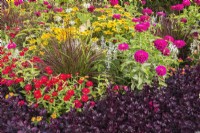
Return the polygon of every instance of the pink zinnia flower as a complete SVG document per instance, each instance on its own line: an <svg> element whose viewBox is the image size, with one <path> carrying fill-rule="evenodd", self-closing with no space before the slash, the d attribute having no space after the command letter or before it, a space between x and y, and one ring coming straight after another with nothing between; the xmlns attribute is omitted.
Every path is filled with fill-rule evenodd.
<svg viewBox="0 0 200 133"><path fill-rule="evenodd" d="M17 45L13 42L10 42L7 47L8 49L12 49L16 48Z"/></svg>
<svg viewBox="0 0 200 133"><path fill-rule="evenodd" d="M113 17L113 19L120 19L121 17L121 15L119 14L114 14Z"/></svg>
<svg viewBox="0 0 200 133"><path fill-rule="evenodd" d="M157 49L160 51L162 51L167 47L168 43L163 39L158 39L154 41L154 45L156 48Z"/></svg>
<svg viewBox="0 0 200 133"><path fill-rule="evenodd" d="M162 76L166 75L167 71L166 67L161 65L160 65L155 68L157 69L155 69L158 76Z"/></svg>
<svg viewBox="0 0 200 133"><path fill-rule="evenodd" d="M48 5L49 4L48 1L43 1L44 6L45 5Z"/></svg>
<svg viewBox="0 0 200 133"><path fill-rule="evenodd" d="M191 2L190 4L190 0L183 0L182 4L185 6L190 6Z"/></svg>
<svg viewBox="0 0 200 133"><path fill-rule="evenodd" d="M14 0L14 5L17 6L21 5L23 2L23 0Z"/></svg>
<svg viewBox="0 0 200 133"><path fill-rule="evenodd" d="M47 7L49 9L53 8L52 7L52 5L48 4Z"/></svg>
<svg viewBox="0 0 200 133"><path fill-rule="evenodd" d="M94 12L95 8L93 5L90 5L88 9L86 9L90 12Z"/></svg>
<svg viewBox="0 0 200 133"><path fill-rule="evenodd" d="M140 18L134 18L133 17L132 22L140 22Z"/></svg>
<svg viewBox="0 0 200 133"><path fill-rule="evenodd" d="M140 21L142 22L149 21L150 20L150 16L146 15L142 15L141 17L140 15Z"/></svg>
<svg viewBox="0 0 200 133"><path fill-rule="evenodd" d="M166 47L162 52L163 55L165 56L169 56L170 54L170 50Z"/></svg>
<svg viewBox="0 0 200 133"><path fill-rule="evenodd" d="M179 20L183 23L186 23L187 21L187 19L185 18L181 18L181 20Z"/></svg>
<svg viewBox="0 0 200 133"><path fill-rule="evenodd" d="M171 10L173 10L180 11L184 9L184 5L182 4L179 4L171 6Z"/></svg>
<svg viewBox="0 0 200 133"><path fill-rule="evenodd" d="M146 4L146 0L141 0L141 4L144 5Z"/></svg>
<svg viewBox="0 0 200 133"><path fill-rule="evenodd" d="M118 45L118 50L123 51L128 50L129 49L129 45L127 43L123 43Z"/></svg>
<svg viewBox="0 0 200 133"><path fill-rule="evenodd" d="M35 14L37 17L41 16L41 12L40 11L36 11L38 12L35 12Z"/></svg>
<svg viewBox="0 0 200 133"><path fill-rule="evenodd" d="M147 61L149 56L147 52L143 50L139 50L137 51L136 51L134 55L134 60L135 58L136 62L138 62L142 64L146 62Z"/></svg>
<svg viewBox="0 0 200 133"><path fill-rule="evenodd" d="M198 5L200 5L200 0L194 0L194 2Z"/></svg>
<svg viewBox="0 0 200 133"><path fill-rule="evenodd" d="M117 5L119 2L118 0L110 0L110 4L113 6Z"/></svg>
<svg viewBox="0 0 200 133"><path fill-rule="evenodd" d="M54 11L57 12L62 12L64 10L61 8L55 8Z"/></svg>
<svg viewBox="0 0 200 133"><path fill-rule="evenodd" d="M142 10L142 13L145 15L150 15L154 12L151 10L152 9L146 8Z"/></svg>
<svg viewBox="0 0 200 133"><path fill-rule="evenodd" d="M181 48L185 46L186 45L185 41L181 40L176 40L175 39L174 44L177 48Z"/></svg>
<svg viewBox="0 0 200 133"><path fill-rule="evenodd" d="M167 15L162 11L160 12L155 13L159 16L161 16L165 17Z"/></svg>
<svg viewBox="0 0 200 133"><path fill-rule="evenodd" d="M139 23L141 24L136 24L135 26L135 30L138 32L142 32L148 30L148 29L150 25L149 23Z"/></svg>
<svg viewBox="0 0 200 133"><path fill-rule="evenodd" d="M164 38L164 40L168 41L169 42L174 42L174 38L172 36L168 35L167 34Z"/></svg>

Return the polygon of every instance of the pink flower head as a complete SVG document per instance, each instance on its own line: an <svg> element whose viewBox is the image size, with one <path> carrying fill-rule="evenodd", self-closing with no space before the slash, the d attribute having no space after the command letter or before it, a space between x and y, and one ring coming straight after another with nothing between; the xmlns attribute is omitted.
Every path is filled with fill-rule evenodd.
<svg viewBox="0 0 200 133"><path fill-rule="evenodd" d="M140 18L134 18L133 17L132 22L140 22Z"/></svg>
<svg viewBox="0 0 200 133"><path fill-rule="evenodd" d="M127 43L123 43L118 45L118 50L123 51L128 50L129 49L129 45Z"/></svg>
<svg viewBox="0 0 200 133"><path fill-rule="evenodd" d="M142 13L145 15L150 15L154 12L151 10L152 9L146 8L142 10Z"/></svg>
<svg viewBox="0 0 200 133"><path fill-rule="evenodd" d="M194 2L198 5L200 5L200 0L194 0Z"/></svg>
<svg viewBox="0 0 200 133"><path fill-rule="evenodd" d="M142 15L141 17L140 15L140 21L142 22L149 21L150 20L150 16L146 15Z"/></svg>
<svg viewBox="0 0 200 133"><path fill-rule="evenodd" d="M23 2L23 0L14 0L14 5L17 6L21 5Z"/></svg>
<svg viewBox="0 0 200 133"><path fill-rule="evenodd" d="M144 5L146 4L146 0L141 0L141 4Z"/></svg>
<svg viewBox="0 0 200 133"><path fill-rule="evenodd" d="M169 42L174 42L174 38L172 36L168 35L167 34L164 38L164 40L168 41Z"/></svg>
<svg viewBox="0 0 200 133"><path fill-rule="evenodd" d="M185 46L186 45L185 41L181 40L176 40L175 39L174 44L177 48L181 48Z"/></svg>
<svg viewBox="0 0 200 133"><path fill-rule="evenodd" d="M155 13L159 16L161 16L165 17L167 15L162 11L160 12Z"/></svg>
<svg viewBox="0 0 200 133"><path fill-rule="evenodd" d="M114 14L112 18L115 19L120 19L121 17L121 15L119 14Z"/></svg>
<svg viewBox="0 0 200 133"><path fill-rule="evenodd" d="M48 5L50 3L47 1L43 1L44 6L45 5Z"/></svg>
<svg viewBox="0 0 200 133"><path fill-rule="evenodd" d="M165 56L169 56L170 54L170 50L166 47L162 52L163 55Z"/></svg>
<svg viewBox="0 0 200 133"><path fill-rule="evenodd" d="M118 0L110 0L110 4L113 6L117 5L119 2Z"/></svg>
<svg viewBox="0 0 200 133"><path fill-rule="evenodd" d="M158 39L154 41L154 45L156 48L157 49L160 51L162 51L167 47L168 43L163 39Z"/></svg>
<svg viewBox="0 0 200 133"><path fill-rule="evenodd" d="M184 9L184 5L182 4L179 4L171 6L171 10L173 10L180 11Z"/></svg>
<svg viewBox="0 0 200 133"><path fill-rule="evenodd" d="M134 55L134 60L135 58L136 62L138 62L142 64L146 62L148 59L149 55L146 51L142 50L137 50L139 51L136 51Z"/></svg>
<svg viewBox="0 0 200 133"><path fill-rule="evenodd" d="M183 23L187 23L187 19L185 18L181 18L180 22L181 21Z"/></svg>
<svg viewBox="0 0 200 133"><path fill-rule="evenodd" d="M7 46L8 49L12 49L16 48L17 45L13 42L10 42Z"/></svg>
<svg viewBox="0 0 200 133"><path fill-rule="evenodd" d="M155 69L158 76L162 76L166 75L167 71L166 67L161 65L160 65L155 68L157 69Z"/></svg>
<svg viewBox="0 0 200 133"><path fill-rule="evenodd" d="M62 12L64 10L61 8L55 8L54 11L57 12Z"/></svg>
<svg viewBox="0 0 200 133"><path fill-rule="evenodd" d="M135 29L138 33L139 32L147 31L150 25L149 23L139 23L141 24L137 24L135 25Z"/></svg>
<svg viewBox="0 0 200 133"><path fill-rule="evenodd" d="M38 17L42 16L41 15L41 13L42 12L39 11L35 12L35 15Z"/></svg>
<svg viewBox="0 0 200 133"><path fill-rule="evenodd" d="M89 11L87 12L94 12L95 8L93 5L90 5L87 10Z"/></svg>
<svg viewBox="0 0 200 133"><path fill-rule="evenodd" d="M190 4L190 0L183 0L182 4L185 6L190 6L191 2Z"/></svg>
<svg viewBox="0 0 200 133"><path fill-rule="evenodd" d="M53 8L52 7L52 5L48 4L47 7L49 9Z"/></svg>

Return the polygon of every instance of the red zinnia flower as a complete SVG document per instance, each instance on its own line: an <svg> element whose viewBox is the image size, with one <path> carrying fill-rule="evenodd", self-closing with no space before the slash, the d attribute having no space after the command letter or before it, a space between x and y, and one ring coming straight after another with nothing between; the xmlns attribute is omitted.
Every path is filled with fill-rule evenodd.
<svg viewBox="0 0 200 133"><path fill-rule="evenodd" d="M91 87L89 86L93 86L93 82L91 81L87 81L86 84L86 86Z"/></svg>
<svg viewBox="0 0 200 133"><path fill-rule="evenodd" d="M83 88L82 91L83 94L87 94L90 93L90 89L86 88Z"/></svg>
<svg viewBox="0 0 200 133"><path fill-rule="evenodd" d="M39 90L35 90L34 92L34 96L37 100L38 99L42 97L41 91Z"/></svg>
<svg viewBox="0 0 200 133"><path fill-rule="evenodd" d="M87 95L82 95L81 99L83 102L87 102L89 98L88 97Z"/></svg>

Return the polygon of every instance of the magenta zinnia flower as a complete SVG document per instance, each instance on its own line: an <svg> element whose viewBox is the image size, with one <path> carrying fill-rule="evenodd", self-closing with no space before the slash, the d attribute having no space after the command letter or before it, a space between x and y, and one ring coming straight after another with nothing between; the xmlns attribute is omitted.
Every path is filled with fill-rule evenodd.
<svg viewBox="0 0 200 133"><path fill-rule="evenodd" d="M156 48L157 49L160 51L162 51L167 47L168 43L163 39L158 39L154 41L154 45Z"/></svg>
<svg viewBox="0 0 200 133"><path fill-rule="evenodd" d="M155 69L158 76L162 76L166 75L167 71L166 67L161 65L160 65L155 68L157 69Z"/></svg>
<svg viewBox="0 0 200 133"><path fill-rule="evenodd" d="M187 19L185 18L181 18L181 20L179 20L183 23L186 23L187 21Z"/></svg>
<svg viewBox="0 0 200 133"><path fill-rule="evenodd" d="M164 38L164 40L168 41L169 42L174 42L174 38L172 36L168 35L167 34Z"/></svg>
<svg viewBox="0 0 200 133"><path fill-rule="evenodd" d="M16 48L17 45L13 42L10 42L7 46L8 49L12 49Z"/></svg>
<svg viewBox="0 0 200 133"><path fill-rule="evenodd" d="M113 6L117 5L119 2L118 0L110 0L110 4Z"/></svg>
<svg viewBox="0 0 200 133"><path fill-rule="evenodd" d="M184 5L182 4L179 4L171 6L171 10L173 10L180 11L184 9Z"/></svg>
<svg viewBox="0 0 200 133"><path fill-rule="evenodd" d="M140 22L140 18L134 18L133 17L132 22Z"/></svg>
<svg viewBox="0 0 200 133"><path fill-rule="evenodd" d="M142 10L142 13L145 15L150 15L154 12L151 10L152 9L146 8Z"/></svg>
<svg viewBox="0 0 200 133"><path fill-rule="evenodd" d="M182 4L185 6L190 6L191 2L190 4L190 0L183 0Z"/></svg>
<svg viewBox="0 0 200 133"><path fill-rule="evenodd" d="M148 29L150 26L150 24L148 23L139 23L141 24L136 24L135 26L135 30L138 32L142 32L148 30Z"/></svg>
<svg viewBox="0 0 200 133"><path fill-rule="evenodd" d="M118 45L118 50L123 51L128 50L129 49L129 45L127 43L123 43Z"/></svg>
<svg viewBox="0 0 200 133"><path fill-rule="evenodd" d="M142 22L149 21L150 20L150 16L146 15L142 15L141 17L140 15L140 21Z"/></svg>
<svg viewBox="0 0 200 133"><path fill-rule="evenodd" d="M121 17L121 15L119 14L114 14L113 17L113 19L120 19Z"/></svg>
<svg viewBox="0 0 200 133"><path fill-rule="evenodd" d="M159 16L161 16L165 17L167 15L162 11L160 12L155 13Z"/></svg>
<svg viewBox="0 0 200 133"><path fill-rule="evenodd" d="M90 5L88 9L86 9L90 12L94 12L95 8L93 5Z"/></svg>
<svg viewBox="0 0 200 133"><path fill-rule="evenodd" d="M134 55L134 60L135 58L136 62L138 62L142 64L146 62L147 61L149 56L147 52L143 50L139 50L137 51L136 51Z"/></svg>
<svg viewBox="0 0 200 133"><path fill-rule="evenodd" d="M198 5L200 5L200 0L194 0L194 2Z"/></svg>
<svg viewBox="0 0 200 133"><path fill-rule="evenodd" d="M185 41L181 40L176 40L175 39L174 44L177 48L181 48L185 46L186 45Z"/></svg>
<svg viewBox="0 0 200 133"><path fill-rule="evenodd" d="M170 54L170 50L166 47L162 52L163 55L165 56L169 56Z"/></svg>
<svg viewBox="0 0 200 133"><path fill-rule="evenodd" d="M21 5L23 2L23 0L14 0L14 5L17 6Z"/></svg>

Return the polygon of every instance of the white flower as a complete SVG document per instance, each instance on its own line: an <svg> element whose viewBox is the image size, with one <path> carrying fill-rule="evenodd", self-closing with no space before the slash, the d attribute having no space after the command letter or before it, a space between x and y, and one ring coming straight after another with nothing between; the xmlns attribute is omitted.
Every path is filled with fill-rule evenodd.
<svg viewBox="0 0 200 133"><path fill-rule="evenodd" d="M70 13L72 10L72 8L67 8L65 11L68 13Z"/></svg>
<svg viewBox="0 0 200 133"><path fill-rule="evenodd" d="M90 7L90 3L85 3L84 2L83 7L88 8Z"/></svg>
<svg viewBox="0 0 200 133"><path fill-rule="evenodd" d="M58 22L62 20L63 19L59 16L55 16L54 18L56 22L57 21Z"/></svg>
<svg viewBox="0 0 200 133"><path fill-rule="evenodd" d="M74 25L76 23L73 21L69 21L70 26L71 25Z"/></svg>

